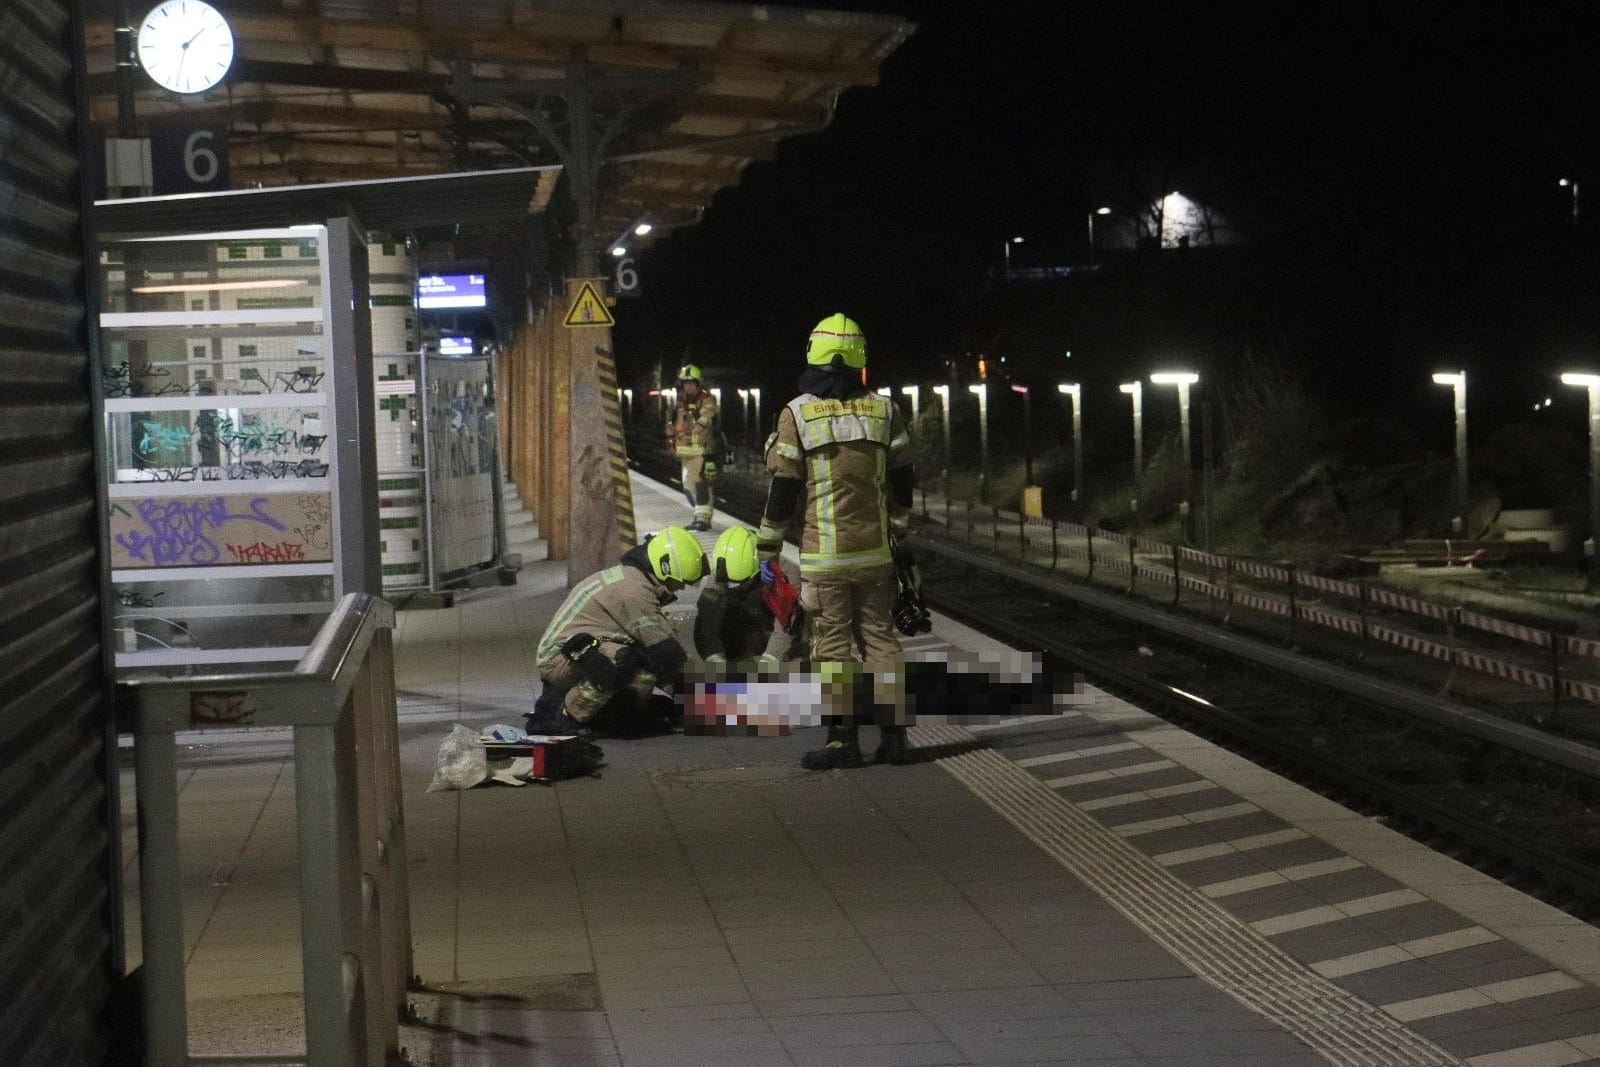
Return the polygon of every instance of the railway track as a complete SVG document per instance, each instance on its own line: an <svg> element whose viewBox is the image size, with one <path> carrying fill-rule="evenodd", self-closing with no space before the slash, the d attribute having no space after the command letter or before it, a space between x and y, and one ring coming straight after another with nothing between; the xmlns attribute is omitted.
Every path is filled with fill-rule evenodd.
<svg viewBox="0 0 1600 1067"><path fill-rule="evenodd" d="M1592 747L1473 709L1450 705L1383 680L1105 592L975 553L973 546L928 530L917 535L926 593L936 609L1024 649L1041 653L1049 669L1076 673L1135 704L1240 752L1249 758L1590 922L1600 918L1600 754ZM755 524L763 501L758 477L721 479L718 502L731 514ZM644 467L659 480L670 480L667 463Z"/></svg>

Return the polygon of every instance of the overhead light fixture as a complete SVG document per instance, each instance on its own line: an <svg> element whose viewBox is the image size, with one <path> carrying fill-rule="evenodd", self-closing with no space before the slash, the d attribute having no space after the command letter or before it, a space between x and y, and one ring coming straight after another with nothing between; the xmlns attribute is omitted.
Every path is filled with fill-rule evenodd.
<svg viewBox="0 0 1600 1067"><path fill-rule="evenodd" d="M262 279L254 280L182 283L133 287L130 292L144 294L206 292L274 289L303 286L309 283L304 279Z"/></svg>
<svg viewBox="0 0 1600 1067"><path fill-rule="evenodd" d="M627 253L627 249L623 246L618 245L611 248L611 252L612 256L620 258L625 256Z"/></svg>
<svg viewBox="0 0 1600 1067"><path fill-rule="evenodd" d="M634 227L633 233L637 236L647 236L653 229L653 225L648 222L641 222Z"/></svg>

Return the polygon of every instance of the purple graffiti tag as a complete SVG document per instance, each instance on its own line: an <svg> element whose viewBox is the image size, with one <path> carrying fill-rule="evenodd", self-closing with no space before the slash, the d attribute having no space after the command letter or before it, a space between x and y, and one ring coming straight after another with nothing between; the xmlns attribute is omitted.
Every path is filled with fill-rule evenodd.
<svg viewBox="0 0 1600 1067"><path fill-rule="evenodd" d="M229 513L226 498L218 497L202 500L142 500L137 504L138 516L147 529L116 534L116 541L133 559L158 565L204 565L214 563L222 558L222 551L209 535L229 521L247 521L261 524L274 531L285 531L285 525L266 512L268 498L252 498L249 513Z"/></svg>

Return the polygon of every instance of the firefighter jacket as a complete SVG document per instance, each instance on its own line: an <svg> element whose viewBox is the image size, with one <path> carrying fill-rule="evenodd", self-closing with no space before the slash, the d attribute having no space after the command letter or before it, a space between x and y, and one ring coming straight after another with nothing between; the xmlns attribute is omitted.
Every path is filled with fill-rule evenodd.
<svg viewBox="0 0 1600 1067"><path fill-rule="evenodd" d="M704 389L694 401L680 400L674 420L673 431L676 455L682 457L714 455L716 451L716 423L719 413L716 397Z"/></svg>
<svg viewBox="0 0 1600 1067"><path fill-rule="evenodd" d="M757 666L777 666L786 659L801 659L803 655L789 655L796 639L778 626L771 611L763 600L762 587L757 579L731 586L711 582L702 590L696 603L697 610L694 631L695 649L705 662L713 664L730 663L741 669Z"/></svg>
<svg viewBox="0 0 1600 1067"><path fill-rule="evenodd" d="M910 437L898 409L887 399L872 393L847 399L822 399L805 393L789 402L779 414L776 433L769 439L765 461L771 475L804 481L804 521L800 557L803 572L819 573L891 565L889 538L892 501L888 490L888 471L912 465ZM757 539L768 544L781 541L789 515L765 515Z"/></svg>
<svg viewBox="0 0 1600 1067"><path fill-rule="evenodd" d="M645 652L662 648L664 640L677 644L675 625L661 609L676 596L638 566L625 562L589 576L575 586L555 614L539 642L536 661L542 664L559 653L563 643L577 634L586 633L598 640L639 645Z"/></svg>

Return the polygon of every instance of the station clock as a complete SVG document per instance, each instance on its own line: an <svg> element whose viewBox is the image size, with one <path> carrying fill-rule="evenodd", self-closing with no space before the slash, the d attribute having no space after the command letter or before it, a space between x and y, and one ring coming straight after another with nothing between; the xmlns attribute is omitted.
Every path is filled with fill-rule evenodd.
<svg viewBox="0 0 1600 1067"><path fill-rule="evenodd" d="M158 85L175 93L188 94L203 92L218 84L228 72L234 57L234 38L227 21L217 9L199 0L162 0L146 15L137 32L136 49L141 65Z"/></svg>

